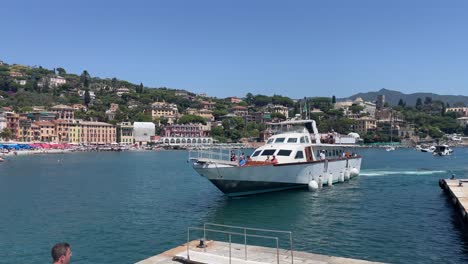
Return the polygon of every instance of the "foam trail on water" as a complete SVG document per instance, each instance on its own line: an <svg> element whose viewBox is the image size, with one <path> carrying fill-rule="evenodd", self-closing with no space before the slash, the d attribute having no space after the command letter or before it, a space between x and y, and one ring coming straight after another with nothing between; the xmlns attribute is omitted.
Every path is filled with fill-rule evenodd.
<svg viewBox="0 0 468 264"><path fill-rule="evenodd" d="M359 176L377 176L396 175L430 175L434 174L447 173L447 171L443 170L423 170L403 171L374 171L368 170L370 171L362 171Z"/></svg>

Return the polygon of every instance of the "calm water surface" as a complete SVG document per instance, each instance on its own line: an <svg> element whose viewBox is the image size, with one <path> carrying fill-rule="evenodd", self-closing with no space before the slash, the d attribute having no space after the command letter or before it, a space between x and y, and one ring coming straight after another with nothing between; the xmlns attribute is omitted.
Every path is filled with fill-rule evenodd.
<svg viewBox="0 0 468 264"><path fill-rule="evenodd" d="M177 151L112 153L81 153L61 155L17 157L0 164L0 263L50 263L50 246L59 241L68 241L73 247L72 263L133 263L180 244L186 240L186 227L199 226L204 222L211 222L254 227L291 230L295 234L295 249L317 253L395 263L468 263L468 233L453 206L438 186L438 179L453 174L468 177L468 149L458 148L452 157L433 157L429 154L408 150L389 152L373 149L363 150L364 159L361 176L346 183L333 186L314 193L303 190L288 191L231 199L225 197L205 179L198 176L186 163L187 152Z"/></svg>

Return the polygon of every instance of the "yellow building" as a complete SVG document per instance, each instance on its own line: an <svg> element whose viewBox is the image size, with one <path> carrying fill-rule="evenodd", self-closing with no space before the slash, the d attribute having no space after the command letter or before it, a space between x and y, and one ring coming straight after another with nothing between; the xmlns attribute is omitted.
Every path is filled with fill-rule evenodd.
<svg viewBox="0 0 468 264"><path fill-rule="evenodd" d="M39 135L38 140L42 142L56 142L57 138L56 132L55 129L55 125L53 122L47 121L38 121L33 123L39 127Z"/></svg>
<svg viewBox="0 0 468 264"><path fill-rule="evenodd" d="M130 122L123 122L117 124L117 143L122 144L132 144L134 143L133 126Z"/></svg>
<svg viewBox="0 0 468 264"><path fill-rule="evenodd" d="M93 144L107 144L116 143L116 127L113 125L107 123L101 122L82 121L78 123L81 127L81 134L80 143Z"/></svg>
<svg viewBox="0 0 468 264"><path fill-rule="evenodd" d="M204 118L209 121L214 121L214 117L211 110L203 109L187 108L186 110L186 114L191 115L199 116Z"/></svg>
<svg viewBox="0 0 468 264"><path fill-rule="evenodd" d="M175 119L177 119L179 115L177 105L163 102L156 102L152 104L152 116L153 120L157 118L161 118L162 117L167 119L169 124L175 123Z"/></svg>

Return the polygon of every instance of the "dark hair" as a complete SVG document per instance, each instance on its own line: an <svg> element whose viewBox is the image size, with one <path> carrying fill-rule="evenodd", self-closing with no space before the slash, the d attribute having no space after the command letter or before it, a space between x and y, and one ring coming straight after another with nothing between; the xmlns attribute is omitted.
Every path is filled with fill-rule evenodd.
<svg viewBox="0 0 468 264"><path fill-rule="evenodd" d="M62 243L58 243L54 245L51 251L51 255L53 259L54 263L55 262L59 260L61 256L65 256L67 254L67 250L71 247L70 246L68 243L64 242Z"/></svg>

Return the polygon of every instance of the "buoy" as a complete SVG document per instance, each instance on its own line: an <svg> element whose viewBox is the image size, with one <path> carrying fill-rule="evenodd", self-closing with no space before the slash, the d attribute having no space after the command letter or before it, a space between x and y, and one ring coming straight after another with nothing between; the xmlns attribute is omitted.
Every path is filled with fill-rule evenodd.
<svg viewBox="0 0 468 264"><path fill-rule="evenodd" d="M346 169L344 173L344 176L345 180L349 180L350 178L350 173L348 169Z"/></svg>
<svg viewBox="0 0 468 264"><path fill-rule="evenodd" d="M344 182L345 179L344 174L345 173L341 172L340 173L339 181L342 182Z"/></svg>
<svg viewBox="0 0 468 264"><path fill-rule="evenodd" d="M314 180L313 180L308 183L308 187L309 191L316 191L319 187L318 183Z"/></svg>
<svg viewBox="0 0 468 264"><path fill-rule="evenodd" d="M352 168L350 171L350 177L353 177L358 176L359 172L360 171L356 168Z"/></svg>
<svg viewBox="0 0 468 264"><path fill-rule="evenodd" d="M333 184L333 175L331 174L329 174L328 179L328 186L332 186Z"/></svg>

